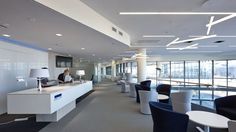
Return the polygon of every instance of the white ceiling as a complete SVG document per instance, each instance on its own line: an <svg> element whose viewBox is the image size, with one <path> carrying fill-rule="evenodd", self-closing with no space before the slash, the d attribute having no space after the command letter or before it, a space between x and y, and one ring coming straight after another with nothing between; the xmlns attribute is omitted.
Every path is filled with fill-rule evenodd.
<svg viewBox="0 0 236 132"><path fill-rule="evenodd" d="M180 55L178 56L189 55L194 56L193 54L209 55L224 54L229 52L234 53L236 50L236 38L213 38L196 42L199 43L199 48L194 50L184 50L180 51L176 50L166 50L166 44L167 44L176 38L143 38L142 35L174 35L182 40L183 39L187 39L189 35L206 35L207 28L205 26L209 21L211 16L191 15L153 15L143 16L145 15L129 16L119 15L119 12L127 12L131 11L146 12L191 12L202 12L206 11L213 12L236 12L236 0L171 0L80 0L115 24L126 31L131 37L132 49L143 47L148 49L148 54L151 56L167 56ZM130 56L134 54L134 52L124 52L130 48L121 43L71 19L32 0L1 0L0 9L0 24L7 24L8 29L0 28L0 34L10 34L12 39L21 41L37 47L45 49L52 48L53 51L65 54L70 54L93 61L100 60L97 58L102 58L102 60L109 60L120 55L126 55ZM236 36L236 18L233 18L212 27L211 34L224 35L231 35ZM175 47L184 47L191 44L182 43L182 44L175 45ZM224 40L224 43L216 44L214 42L220 40ZM62 33L63 37L57 37L55 33ZM216 20L225 16L215 16ZM86 50L81 50L82 46Z"/></svg>
<svg viewBox="0 0 236 132"><path fill-rule="evenodd" d="M236 51L236 47L233 48L232 45L236 45L236 38L214 38L198 41L199 45L199 48L194 50L172 51L166 50L166 44L167 44L177 38L143 38L142 35L175 35L176 37L180 37L180 39L187 39L189 35L206 35L207 29L205 25L208 24L211 16L209 15L145 15L129 15L127 16L123 15L119 15L119 12L236 12L236 0L226 0L228 1L220 0L81 0L86 4L121 28L125 30L131 37L131 42L133 46L142 47L147 47L149 51L149 55L156 56L161 56L177 54L198 54L213 55L225 52L232 52ZM236 17L213 26L210 34L225 35L236 35ZM184 47L192 44L187 44L186 43L175 45L178 47ZM220 40L224 40L224 43L216 44L214 42ZM226 16L223 15L215 16L215 20Z"/></svg>
<svg viewBox="0 0 236 132"><path fill-rule="evenodd" d="M117 56L126 49L129 47L121 43L86 26L44 6L32 0L1 0L0 5L0 24L8 26L8 28L0 28L0 34L7 34L11 35L10 39L11 39L23 42L35 47L41 48L47 50L48 48L52 48L54 52L61 53L67 55L71 55L86 59L91 61L95 61L110 60L113 56ZM64 35L61 37L56 36L57 33ZM85 48L85 50L81 50L81 48ZM95 54L95 56L92 55Z"/></svg>

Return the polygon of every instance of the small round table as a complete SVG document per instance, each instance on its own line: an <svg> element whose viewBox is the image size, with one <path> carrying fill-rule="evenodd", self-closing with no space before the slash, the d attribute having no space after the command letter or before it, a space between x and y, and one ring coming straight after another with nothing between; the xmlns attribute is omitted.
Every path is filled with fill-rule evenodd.
<svg viewBox="0 0 236 132"><path fill-rule="evenodd" d="M158 100L164 100L169 99L169 96L162 94L158 94Z"/></svg>
<svg viewBox="0 0 236 132"><path fill-rule="evenodd" d="M204 126L204 132L210 132L210 127L215 128L228 128L228 124L227 124L229 120L229 119L221 115L214 113L202 111L190 111L186 113L189 117L190 120L196 123L200 124Z"/></svg>

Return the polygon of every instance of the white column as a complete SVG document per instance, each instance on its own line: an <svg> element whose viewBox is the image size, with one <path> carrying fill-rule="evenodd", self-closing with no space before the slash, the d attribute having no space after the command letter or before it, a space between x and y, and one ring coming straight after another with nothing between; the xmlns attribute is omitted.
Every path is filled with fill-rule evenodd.
<svg viewBox="0 0 236 132"><path fill-rule="evenodd" d="M98 63L97 66L97 81L100 82L101 82L101 63Z"/></svg>
<svg viewBox="0 0 236 132"><path fill-rule="evenodd" d="M146 49L144 48L136 50L138 51L137 55L138 54L136 58L137 62L137 70L138 82L140 82L146 80Z"/></svg>
<svg viewBox="0 0 236 132"><path fill-rule="evenodd" d="M116 73L116 65L115 60L112 60L111 67L112 67L111 71L112 81L115 81Z"/></svg>

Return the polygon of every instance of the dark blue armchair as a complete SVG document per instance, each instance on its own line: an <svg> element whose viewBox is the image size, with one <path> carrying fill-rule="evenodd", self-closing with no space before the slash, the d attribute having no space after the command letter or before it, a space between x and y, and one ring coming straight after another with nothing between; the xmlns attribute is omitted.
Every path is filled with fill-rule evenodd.
<svg viewBox="0 0 236 132"><path fill-rule="evenodd" d="M137 85L135 85L136 97L136 102L139 103L140 103L140 101L139 92L137 91L142 90L150 91L150 87L148 87L144 85L135 84Z"/></svg>
<svg viewBox="0 0 236 132"><path fill-rule="evenodd" d="M157 86L156 90L158 93L159 94L163 94L169 96L170 96L171 90L171 85L167 84L161 84ZM159 100L159 102L165 103L169 103L169 99L165 99L167 100Z"/></svg>
<svg viewBox="0 0 236 132"><path fill-rule="evenodd" d="M151 85L151 80L147 80L140 82L140 85L147 86L145 87L150 87Z"/></svg>
<svg viewBox="0 0 236 132"><path fill-rule="evenodd" d="M233 96L228 96L215 99L214 103L215 102L216 111L217 113L226 117L227 117L232 120L236 120L236 95L231 95Z"/></svg>
<svg viewBox="0 0 236 132"><path fill-rule="evenodd" d="M172 106L169 105L169 104L157 102L149 102L150 107L153 121L153 132L187 132L187 130L189 119L188 115L179 113L172 111Z"/></svg>

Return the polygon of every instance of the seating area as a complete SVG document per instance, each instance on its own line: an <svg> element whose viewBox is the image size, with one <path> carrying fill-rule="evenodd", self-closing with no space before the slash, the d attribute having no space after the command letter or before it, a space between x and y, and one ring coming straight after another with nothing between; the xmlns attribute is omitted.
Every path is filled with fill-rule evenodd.
<svg viewBox="0 0 236 132"><path fill-rule="evenodd" d="M152 115L153 123L153 132L187 132L188 127L188 123L191 121L199 124L205 127L196 127L195 130L202 132L210 132L210 127L219 129L228 128L230 131L235 130L234 125L235 121L236 96L230 96L219 98L215 100L216 112L218 113L213 113L209 112L192 110L191 106L193 91L191 90L183 90L176 92L171 92L171 85L165 84L159 84L155 89L151 87L151 80L147 80L140 82L140 84L128 81L124 81L124 85L126 83L130 85L125 87L130 92L129 96L133 98L136 97L136 102L140 104L140 113L147 115ZM214 118L214 122L211 126L211 118ZM223 122L221 124L217 124L218 120ZM122 85L121 89L124 87Z"/></svg>
<svg viewBox="0 0 236 132"><path fill-rule="evenodd" d="M150 132L227 132L235 132L236 110L236 0L94 0L1 0L0 9L0 126L0 132L13 132L17 131L36 132Z"/></svg>

